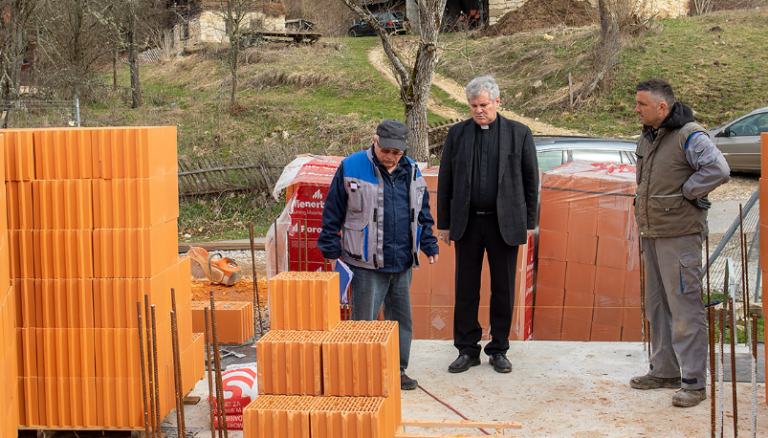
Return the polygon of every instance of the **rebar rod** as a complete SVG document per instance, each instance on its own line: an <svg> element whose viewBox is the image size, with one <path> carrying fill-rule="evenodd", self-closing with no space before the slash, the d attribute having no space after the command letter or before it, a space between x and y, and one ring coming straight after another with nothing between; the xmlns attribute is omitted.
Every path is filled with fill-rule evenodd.
<svg viewBox="0 0 768 438"><path fill-rule="evenodd" d="M249 222L248 224L252 262L253 293L253 311L254 323L253 332L255 338L256 332L256 325L257 311L258 313L259 337L263 336L263 331L262 318L260 304L260 299L258 289L258 279L255 260L255 245L254 230L252 222Z"/></svg>
<svg viewBox="0 0 768 438"><path fill-rule="evenodd" d="M220 353L218 341L215 308L214 292L210 291L212 336L214 351L214 359L216 370L217 404L219 415L219 424L220 438L223 432L223 438L228 438L228 432L226 423L225 404L223 390L222 373L221 368Z"/></svg>
<svg viewBox="0 0 768 438"><path fill-rule="evenodd" d="M305 271L309 271L309 258L308 251L309 247L308 236L308 220L304 219L304 236L305 242L304 240L305 260Z"/></svg>
<svg viewBox="0 0 768 438"><path fill-rule="evenodd" d="M742 204L739 204L739 218L740 222L739 235L739 243L741 258L741 265L742 303L742 315L746 328L748 319L747 308L747 299L745 286L746 282L746 266L747 260L746 254L745 237L743 219L743 209ZM745 346L749 341L749 337L745 335Z"/></svg>
<svg viewBox="0 0 768 438"><path fill-rule="evenodd" d="M745 298L746 298L744 303L745 307L745 325L749 327L748 320L750 313L751 315L750 303L749 280L749 263L748 238L745 232L744 238L745 256L745 263L746 267L745 271L743 288L745 292Z"/></svg>
<svg viewBox="0 0 768 438"><path fill-rule="evenodd" d="M274 233L273 240L274 238L275 256L275 275L279 274L279 261L278 256L279 252L278 247L278 229L277 225L278 225L277 219L274 219Z"/></svg>
<svg viewBox="0 0 768 438"><path fill-rule="evenodd" d="M716 438L716 399L715 372L716 363L715 362L715 342L714 331L712 325L714 321L714 313L715 309L709 306L708 310L709 330L708 329L709 347L710 383L711 413L711 438ZM709 296L709 286L707 291Z"/></svg>
<svg viewBox="0 0 768 438"><path fill-rule="evenodd" d="M147 388L147 378L145 368L145 363L144 342L142 334L143 327L142 318L141 301L137 301L136 305L137 309L137 316L138 324L137 322L138 331L140 359L141 374L142 396L144 411L145 435L146 438L150 438L149 410Z"/></svg>
<svg viewBox="0 0 768 438"><path fill-rule="evenodd" d="M181 392L177 364L177 344L174 336L176 321L176 315L174 311L170 311L171 325L171 337L173 365L174 390L177 424L178 437L183 438L182 428L181 411L182 407L180 394Z"/></svg>
<svg viewBox="0 0 768 438"><path fill-rule="evenodd" d="M719 437L723 438L724 434L724 401L725 397L724 368L725 363L724 356L725 332L725 318L727 314L726 310L722 306L719 313L719 328L720 333L719 348L720 358L719 365L720 363L718 374L720 394L719 401L719 422L718 420Z"/></svg>
<svg viewBox="0 0 768 438"><path fill-rule="evenodd" d="M738 438L738 413L736 372L735 348L737 341L737 334L735 331L735 316L732 315L729 319L730 338L731 360L731 372L732 394L733 418L734 438ZM729 304L733 309L734 302L733 297L729 297Z"/></svg>
<svg viewBox="0 0 768 438"><path fill-rule="evenodd" d="M757 348L758 342L757 338L758 320L758 315L752 315L751 324L752 328L751 333L751 384L752 388L751 401L751 437L756 438L757 426Z"/></svg>
<svg viewBox="0 0 768 438"><path fill-rule="evenodd" d="M145 315L147 354L148 359L147 364L147 368L149 376L148 383L150 406L150 421L153 438L159 437L159 425L156 421L156 417L155 413L157 406L157 400L155 400L154 371L151 335L151 323L149 299L148 295L144 295Z"/></svg>
<svg viewBox="0 0 768 438"><path fill-rule="evenodd" d="M205 346L206 352L207 370L209 393L210 425L211 429L211 438L216 438L215 426L214 399L213 381L214 375L213 369L211 363L211 353L210 349L212 348L211 341L209 311L209 307L204 307L205 337Z"/></svg>
<svg viewBox="0 0 768 438"><path fill-rule="evenodd" d="M159 365L157 355L157 339L156 312L154 303L151 307L152 331L153 356L155 396L156 404L155 416L157 428L157 433L158 437L162 436L160 429L161 421L160 406L159 375Z"/></svg>
<svg viewBox="0 0 768 438"><path fill-rule="evenodd" d="M179 397L180 417L181 421L179 438L185 438L186 428L186 421L183 400L184 396L182 368L181 363L181 349L179 344L178 323L178 314L176 306L175 288L171 288L172 311L174 315L172 322L173 325L172 330L172 341L175 342L175 347L176 353L174 359L175 360L174 367L177 371L178 377L178 389Z"/></svg>

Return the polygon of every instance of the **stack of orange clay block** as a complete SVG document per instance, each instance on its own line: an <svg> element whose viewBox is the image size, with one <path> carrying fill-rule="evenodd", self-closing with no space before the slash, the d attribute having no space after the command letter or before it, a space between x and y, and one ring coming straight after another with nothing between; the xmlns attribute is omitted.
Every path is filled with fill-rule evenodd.
<svg viewBox="0 0 768 438"><path fill-rule="evenodd" d="M632 202L636 189L634 166L573 162L548 171L542 178L538 270L534 317L534 340L604 341L641 341L641 329L638 237Z"/></svg>
<svg viewBox="0 0 768 438"><path fill-rule="evenodd" d="M19 424L18 381L18 361L17 340L15 324L17 317L17 297L11 284L9 258L10 254L7 229L7 218L4 156L4 136L0 136L0 438L16 438Z"/></svg>
<svg viewBox="0 0 768 438"><path fill-rule="evenodd" d="M761 176L759 184L760 202L760 210L759 214L760 222L760 254L768 254L768 176L768 137L768 133L761 133ZM760 261L762 272L762 308L766 310L768 302L765 291L768 286L768 256L760 257ZM768 339L768 325L765 325L764 339ZM768 375L768 361L765 361L766 365L766 375ZM766 396L768 399L768 386L766 386Z"/></svg>
<svg viewBox="0 0 768 438"><path fill-rule="evenodd" d="M192 364L203 357L202 337L193 345L191 307L190 260L177 257L178 193L175 128L78 128L68 129L7 130L5 157L10 246L11 278L18 294L21 371L19 379L20 424L30 428L94 428L111 429L144 428L136 305L146 295L156 308L160 415L166 416L174 406L171 336L171 288L175 288L178 313L179 343L187 391L205 372Z"/></svg>
<svg viewBox="0 0 768 438"><path fill-rule="evenodd" d="M331 272L285 272L271 278L269 303L273 329L258 342L258 372L259 396L250 403L243 412L245 438L257 438L299 436L317 438L350 437L393 437L401 419L398 327L395 321L339 321L339 275Z"/></svg>
<svg viewBox="0 0 768 438"><path fill-rule="evenodd" d="M253 303L240 301L220 301L216 303L217 329L218 342L230 344L242 344L253 335L254 320L253 315ZM192 301L192 315L193 321L192 330L196 333L201 333L205 332L205 314L204 309L210 306L210 302L202 301Z"/></svg>

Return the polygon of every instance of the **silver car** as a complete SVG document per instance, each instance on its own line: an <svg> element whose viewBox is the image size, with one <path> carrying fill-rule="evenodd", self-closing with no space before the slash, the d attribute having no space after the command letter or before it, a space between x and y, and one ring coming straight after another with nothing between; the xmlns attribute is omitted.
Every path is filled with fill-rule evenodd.
<svg viewBox="0 0 768 438"><path fill-rule="evenodd" d="M606 163L614 163L636 165L636 142L628 140L620 140L586 137L560 136L534 136L534 141L537 151L537 160L542 172L546 172L550 169L572 161L582 161Z"/></svg>
<svg viewBox="0 0 768 438"><path fill-rule="evenodd" d="M763 132L768 132L768 106L753 111L722 126L711 129L708 133L714 143L722 152L731 169L737 171L761 171L760 139Z"/></svg>

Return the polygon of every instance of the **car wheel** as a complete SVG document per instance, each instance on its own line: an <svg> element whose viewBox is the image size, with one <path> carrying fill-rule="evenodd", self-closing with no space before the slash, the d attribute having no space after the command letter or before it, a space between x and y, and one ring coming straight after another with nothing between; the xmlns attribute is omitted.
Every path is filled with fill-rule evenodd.
<svg viewBox="0 0 768 438"><path fill-rule="evenodd" d="M349 30L348 34L350 38L351 37L357 37L357 32L354 30Z"/></svg>

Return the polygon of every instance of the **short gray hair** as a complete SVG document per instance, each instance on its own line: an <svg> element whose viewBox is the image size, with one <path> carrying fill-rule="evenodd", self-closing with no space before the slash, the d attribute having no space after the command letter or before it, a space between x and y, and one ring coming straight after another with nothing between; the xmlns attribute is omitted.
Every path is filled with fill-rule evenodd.
<svg viewBox="0 0 768 438"><path fill-rule="evenodd" d="M651 97L655 100L657 104L661 102L666 102L668 107L671 109L676 100L672 87L667 80L659 78L651 78L636 85L636 92L644 91L648 91Z"/></svg>
<svg viewBox="0 0 768 438"><path fill-rule="evenodd" d="M500 93L499 88L494 78L487 74L486 76L476 77L469 82L466 87L466 95L468 100L474 99L484 92L488 92L490 99L494 100L499 97Z"/></svg>

